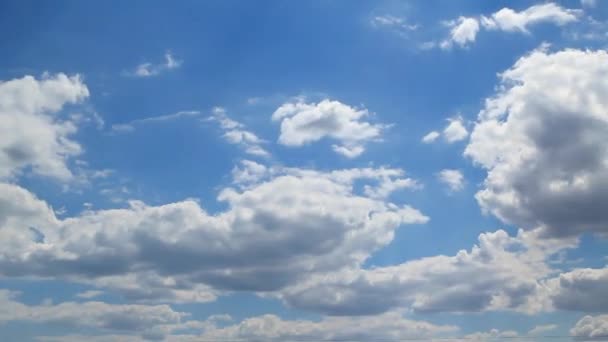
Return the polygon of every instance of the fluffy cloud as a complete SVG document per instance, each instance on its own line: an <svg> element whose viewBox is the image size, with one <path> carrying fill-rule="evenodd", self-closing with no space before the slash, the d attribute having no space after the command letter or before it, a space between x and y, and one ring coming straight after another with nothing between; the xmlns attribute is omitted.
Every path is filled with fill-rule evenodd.
<svg viewBox="0 0 608 342"><path fill-rule="evenodd" d="M437 175L439 181L447 185L450 191L461 191L464 187L464 176L460 170L450 169L445 169L440 171Z"/></svg>
<svg viewBox="0 0 608 342"><path fill-rule="evenodd" d="M447 25L451 27L449 39L443 41L439 46L443 49L447 49L451 48L454 43L461 47L465 47L469 43L474 42L479 31L480 26L478 20L474 18L460 17L456 21L448 22Z"/></svg>
<svg viewBox="0 0 608 342"><path fill-rule="evenodd" d="M261 139L253 133L245 129L244 125L228 117L224 108L219 107L215 107L212 112L211 120L217 121L224 132L224 139L230 143L241 146L245 151L248 154L261 157L267 157L271 154L263 148L262 145L265 141Z"/></svg>
<svg viewBox="0 0 608 342"><path fill-rule="evenodd" d="M455 44L461 47L465 47L474 42L481 28L489 30L497 30L505 32L514 32L529 33L528 29L531 26L543 23L550 23L561 26L578 21L582 14L582 10L571 9L567 9L553 3L547 3L532 6L524 10L519 12L509 8L504 8L488 16L472 17L460 17L456 20L446 22L446 25L451 28L448 38L442 41L439 45L442 49L451 49Z"/></svg>
<svg viewBox="0 0 608 342"><path fill-rule="evenodd" d="M608 312L608 268L596 269L590 269L577 269L562 274L557 278L550 281L551 295L554 307L561 310L579 311L588 313L593 312Z"/></svg>
<svg viewBox="0 0 608 342"><path fill-rule="evenodd" d="M570 330L570 334L578 340L589 341L604 341L608 340L608 315L601 315L599 316L586 316L579 320L574 327Z"/></svg>
<svg viewBox="0 0 608 342"><path fill-rule="evenodd" d="M432 131L427 134L422 138L422 142L426 144L435 142L441 135L445 141L450 144L463 140L467 138L469 133L465 126L463 118L460 116L456 116L451 118L447 119L448 123L441 133L436 131Z"/></svg>
<svg viewBox="0 0 608 342"><path fill-rule="evenodd" d="M517 61L514 66L500 75L501 83L499 92L493 97L486 100L485 108L480 112L465 153L472 161L488 170L483 189L475 195L482 208L504 221L528 229L542 226L548 236L572 236L586 231L608 233L608 214L602 205L608 201L608 117L605 110L608 106L608 54L604 51L583 51L570 49L552 53L539 49Z"/></svg>
<svg viewBox="0 0 608 342"><path fill-rule="evenodd" d="M326 138L334 140L339 143L332 146L334 151L349 158L355 158L365 151L364 146L367 142L379 139L385 125L371 123L362 120L371 114L365 109L360 109L335 101L325 99L318 103L290 102L282 105L272 114L272 120L281 122L281 132L278 140L281 144L294 147L308 144Z"/></svg>
<svg viewBox="0 0 608 342"><path fill-rule="evenodd" d="M546 294L545 285L539 280L549 276L555 272L544 262L548 257L563 249L576 246L576 241L538 240L538 232L521 232L515 237L509 237L505 231L492 232L479 235L479 243L469 251L462 250L454 256L434 256L406 262L400 265L367 269L354 269L319 275L306 282L300 283L281 292L281 298L289 305L334 315L365 315L381 313L392 309L405 307L421 312L475 312L489 310L513 310L531 313L552 309Z"/></svg>
<svg viewBox="0 0 608 342"><path fill-rule="evenodd" d="M344 317L329 317L317 322L301 320L297 321L287 321L273 315L266 315L247 319L240 323L223 328L210 329L201 336L203 339L216 340L276 341L299 341L303 340L326 341L345 341L355 340L360 341L383 340L424 339L446 335L458 331L457 327L444 325L440 326L421 321L413 321L405 319L398 313L387 313L377 316L348 318Z"/></svg>
<svg viewBox="0 0 608 342"><path fill-rule="evenodd" d="M349 341L395 340L414 339L429 339L452 335L458 331L457 327L449 325L437 325L423 321L408 320L398 313L389 313L372 317L327 317L318 321L300 320L286 320L274 315L266 315L251 317L234 324L219 326L217 319L211 318L205 321L188 321L180 324L168 325L164 331L174 331L184 328L192 327L198 330L203 330L202 334L184 334L178 332L167 337L168 340L188 342L201 341ZM38 339L46 341L81 341L85 339L95 341L140 341L135 335L101 335L95 336L69 335L58 337L43 337ZM148 337L162 337L159 333Z"/></svg>
<svg viewBox="0 0 608 342"><path fill-rule="evenodd" d="M508 8L504 8L493 14L489 17L482 17L481 21L483 26L489 29L496 29L508 32L528 32L528 27L536 24L545 23L552 23L556 25L561 26L577 21L582 13L580 10L566 9L553 3L544 3L546 4L535 5L530 7L523 11L518 12Z"/></svg>
<svg viewBox="0 0 608 342"><path fill-rule="evenodd" d="M148 339L160 339L173 330L179 328L185 321L186 313L176 312L167 305L156 305L152 306L132 304L125 305L117 304L109 304L101 302L66 302L54 305L26 305L14 299L16 294L5 290L0 290L0 323L23 321L40 324L58 324L78 328L92 328L103 332L138 333Z"/></svg>
<svg viewBox="0 0 608 342"><path fill-rule="evenodd" d="M466 139L468 135L468 131L464 125L462 117L458 116L457 117L448 119L448 125L444 129L442 133L444 138L448 143L452 143Z"/></svg>
<svg viewBox="0 0 608 342"><path fill-rule="evenodd" d="M382 169L355 169L323 173L310 170L290 169L282 174L271 176L244 190L224 189L217 198L228 206L228 210L212 215L206 213L197 202L190 200L159 206L149 206L140 202L131 202L127 209L87 211L78 216L60 220L46 204L27 191L15 185L3 184L0 193L0 233L4 242L0 251L0 268L4 276L46 276L93 284L97 287L114 289L132 300L209 301L220 291L276 291L320 272L331 272L347 267L359 267L374 251L390 242L396 229L404 224L425 222L429 219L413 208L375 199L375 194L387 194L386 186L373 191L385 179L393 182L402 174L400 170ZM356 193L352 187L356 179L368 184L372 197Z"/></svg>
<svg viewBox="0 0 608 342"><path fill-rule="evenodd" d="M167 51L164 56L164 61L161 63L155 64L147 62L139 65L135 69L135 70L127 74L136 77L148 77L157 76L163 72L168 71L179 68L182 64L182 61L175 58L170 51Z"/></svg>
<svg viewBox="0 0 608 342"><path fill-rule="evenodd" d="M79 103L90 95L80 76L68 76L62 73L54 75L45 74L39 79L29 76L0 83L0 179L12 177L19 173L25 166L31 166L34 173L63 180L68 180L74 176L66 164L68 158L79 154L82 149L78 143L69 138L77 129L75 123L67 119L62 119L60 112L65 105Z"/></svg>

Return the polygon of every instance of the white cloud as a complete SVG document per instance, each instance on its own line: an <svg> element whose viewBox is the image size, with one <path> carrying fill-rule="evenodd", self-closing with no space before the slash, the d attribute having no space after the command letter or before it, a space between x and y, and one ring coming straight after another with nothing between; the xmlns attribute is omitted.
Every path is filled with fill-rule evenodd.
<svg viewBox="0 0 608 342"><path fill-rule="evenodd" d="M211 317L204 321L188 321L181 323L168 325L156 335L146 336L159 338L164 337L161 332L170 331L177 332L166 336L167 340L180 342L211 341L347 341L365 341L418 339L430 339L452 335L458 331L458 327L451 325L438 325L423 321L407 320L399 313L387 313L382 315L369 317L325 317L317 321L305 320L286 320L275 315L269 314L247 318L240 322L235 324L220 326L217 319ZM109 341L140 341L139 337L132 335L69 335L56 337L46 336L38 339L45 341L77 341L88 340L104 342ZM185 334L178 329L191 328L203 331L199 334Z"/></svg>
<svg viewBox="0 0 608 342"><path fill-rule="evenodd" d="M422 142L428 144L435 142L439 137L443 137L443 140L449 144L461 141L467 138L469 134L467 128L465 127L464 120L461 115L457 115L457 116L447 119L448 123L444 129L440 132L436 131L432 131L427 134L422 138Z"/></svg>
<svg viewBox="0 0 608 342"><path fill-rule="evenodd" d="M588 312L608 312L608 268L594 269L587 268L583 269L577 269L561 274L556 278L547 282L550 289L550 294L554 307L561 310Z"/></svg>
<svg viewBox="0 0 608 342"><path fill-rule="evenodd" d="M379 140L382 132L386 127L386 125L370 123L362 120L371 115L366 108L360 109L335 101L326 99L316 103L305 103L301 101L284 103L272 114L272 121L281 121L281 132L278 140L280 144L293 147L301 146L327 138L337 141L339 144L333 145L333 151L351 159L363 153L365 143L375 140Z"/></svg>
<svg viewBox="0 0 608 342"><path fill-rule="evenodd" d="M452 143L460 141L466 139L468 136L468 132L464 124L462 116L458 116L453 118L448 119L449 123L444 129L442 133L444 138L448 143Z"/></svg>
<svg viewBox="0 0 608 342"><path fill-rule="evenodd" d="M491 341L502 341L506 340L513 341L527 341L527 339L523 339L518 338L519 336L517 332L511 330L503 331L496 329L492 329L487 332L477 332L472 334L466 335L463 339L467 341L476 341L480 342Z"/></svg>
<svg viewBox="0 0 608 342"><path fill-rule="evenodd" d="M189 117L198 117L201 113L198 111L179 111L179 112L163 115L152 117L148 117L140 119L133 120L127 123L119 124L112 124L112 130L116 132L129 132L135 130L136 126L143 124L155 123L159 123L176 120Z"/></svg>
<svg viewBox="0 0 608 342"><path fill-rule="evenodd" d="M406 262L395 266L377 267L370 269L349 269L328 274L320 274L283 290L280 296L288 305L333 315L370 315L400 308L404 308L420 312L475 312L493 310L512 310L529 313L534 313L552 309L545 285L540 281L555 272L545 263L548 257L566 248L577 246L576 240L546 241L538 239L538 232L521 232L515 237L509 237L506 232L500 230L493 233L484 233L479 236L479 243L469 251L462 250L453 256L439 255Z"/></svg>
<svg viewBox="0 0 608 342"><path fill-rule="evenodd" d="M570 330L570 334L578 340L591 341L605 341L608 337L608 315L590 316L588 315L579 320L574 327Z"/></svg>
<svg viewBox="0 0 608 342"><path fill-rule="evenodd" d="M77 294L76 297L80 298L89 299L100 296L101 295L105 292L101 291L95 290L89 290Z"/></svg>
<svg viewBox="0 0 608 342"><path fill-rule="evenodd" d="M418 30L419 26L415 24L408 24L406 20L403 18L390 15L381 15L375 16L371 19L371 25L375 27L385 27L392 28L405 31L413 31Z"/></svg>
<svg viewBox="0 0 608 342"><path fill-rule="evenodd" d="M602 204L608 202L608 144L605 138L608 134L608 117L604 114L608 104L608 82L605 76L608 72L608 53L604 51L583 51L570 49L552 53L539 49L523 57L511 68L500 75L501 83L498 94L486 100L485 108L480 112L464 154L488 171L482 190L477 193L476 197L482 209L495 215L505 222L529 229L541 226L552 236L572 236L582 232L608 232L608 214Z"/></svg>
<svg viewBox="0 0 608 342"><path fill-rule="evenodd" d="M519 12L509 8L503 8L489 16L471 17L465 17L461 16L457 20L449 21L445 23L450 29L449 37L438 44L433 44L433 46L438 46L444 49L450 49L455 44L461 47L466 47L475 41L478 34L481 28L489 30L497 30L505 32L514 32L529 33L529 27L543 23L550 23L561 26L578 21L582 14L582 10L572 9L567 9L553 3L538 4Z"/></svg>
<svg viewBox="0 0 608 342"><path fill-rule="evenodd" d="M490 29L495 29L508 32L521 32L528 33L528 27L536 24L545 23L550 23L561 26L577 21L582 13L580 10L572 9L566 9L553 3L544 3L546 4L535 5L530 7L523 11L518 12L508 8L504 8L493 14L489 17L482 17L481 22L484 27Z"/></svg>
<svg viewBox="0 0 608 342"><path fill-rule="evenodd" d="M225 109L220 107L215 107L212 111L211 120L219 122L220 127L224 132L223 138L231 144L233 144L241 146L247 154L262 157L267 157L271 155L261 146L266 142L253 133L245 129L244 125L229 118L226 113Z"/></svg>
<svg viewBox="0 0 608 342"><path fill-rule="evenodd" d="M136 67L134 71L128 74L137 77L150 77L159 75L164 72L179 68L182 64L182 61L175 58L170 51L167 51L164 56L164 61L161 63L155 64L147 62L141 64Z"/></svg>
<svg viewBox="0 0 608 342"><path fill-rule="evenodd" d="M445 169L440 171L437 175L439 181L447 185L450 191L461 191L464 187L464 176L460 170L452 169Z"/></svg>
<svg viewBox="0 0 608 342"><path fill-rule="evenodd" d="M446 24L451 27L449 39L443 41L439 46L443 49L447 49L451 48L454 43L461 47L465 47L470 43L474 42L479 31L480 26L478 20L474 18L463 17L461 16L455 21Z"/></svg>
<svg viewBox="0 0 608 342"><path fill-rule="evenodd" d="M31 166L33 173L62 180L70 180L73 176L66 163L70 157L80 154L83 148L70 137L78 130L75 123L66 118L62 119L61 111L66 105L80 103L89 96L89 91L79 75L69 76L61 73L54 75L44 74L40 80L29 76L0 83L0 179L15 177L25 166Z"/></svg>
<svg viewBox="0 0 608 342"><path fill-rule="evenodd" d="M536 326L529 331L528 334L532 336L539 335L552 331L558 328L559 327L555 324L551 324L547 325L542 325Z"/></svg>
<svg viewBox="0 0 608 342"><path fill-rule="evenodd" d="M403 171L390 169L358 169L334 171L330 173L298 169L288 169L275 176L270 176L244 190L225 188L217 198L228 206L225 211L210 216L194 199L158 206L150 206L133 200L126 209L87 211L78 216L59 220L48 205L24 189L14 185L0 183L0 241L5 241L0 250L0 268L4 276L45 276L91 284L98 288L119 292L130 300L151 301L210 301L223 291L239 290L268 292L277 291L320 272L329 272L362 264L371 254L392 240L395 229L405 224L426 222L428 218L409 206L398 205L356 193L353 184L356 180L370 187L366 193L384 195L397 188L387 189L381 182L399 182ZM248 164L249 169L256 169L262 179L263 168Z"/></svg>
<svg viewBox="0 0 608 342"><path fill-rule="evenodd" d="M199 338L213 340L279 341L298 341L302 340L327 341L349 341L353 340L362 341L399 340L416 338L421 339L444 336L458 331L458 327L446 325L435 325L427 322L407 320L397 313L387 313L382 315L363 317L327 317L317 322L302 320L284 320L274 315L265 315L247 319L240 323L222 328L209 329Z"/></svg>
<svg viewBox="0 0 608 342"><path fill-rule="evenodd" d="M436 139L440 137L440 133L436 131L431 131L422 138L422 142L425 143L431 143L435 141Z"/></svg>
<svg viewBox="0 0 608 342"><path fill-rule="evenodd" d="M70 302L65 302L57 304L41 305L27 305L16 301L14 292L0 289L0 322L19 321L41 324L57 324L79 328L93 328L103 332L117 332L138 333L147 338L161 338L184 323L184 319L188 314L181 312L177 312L167 305L156 305L152 306L133 304L109 304L101 302L86 302L82 303Z"/></svg>

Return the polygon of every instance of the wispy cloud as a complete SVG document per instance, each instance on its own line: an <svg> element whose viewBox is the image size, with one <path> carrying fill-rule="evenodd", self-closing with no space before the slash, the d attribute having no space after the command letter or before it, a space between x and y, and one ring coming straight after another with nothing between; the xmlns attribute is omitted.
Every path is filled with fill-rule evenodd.
<svg viewBox="0 0 608 342"><path fill-rule="evenodd" d="M223 136L225 140L231 144L239 145L244 149L246 153L254 156L267 157L271 154L261 146L265 141L261 139L255 134L245 129L245 126L241 123L229 118L224 108L220 107L215 107L212 111L212 116L207 120L218 122L221 128L224 132Z"/></svg>
<svg viewBox="0 0 608 342"><path fill-rule="evenodd" d="M164 61L159 63L146 62L138 65L133 71L127 72L127 75L135 77L149 77L156 76L164 72L179 68L182 65L183 61L178 59L169 51L167 51L164 56Z"/></svg>
<svg viewBox="0 0 608 342"><path fill-rule="evenodd" d="M121 124L112 124L112 131L117 132L129 132L135 130L135 126L143 124L163 122L175 120L188 117L195 117L201 114L199 111L180 111L175 113L139 119L133 120L129 122Z"/></svg>

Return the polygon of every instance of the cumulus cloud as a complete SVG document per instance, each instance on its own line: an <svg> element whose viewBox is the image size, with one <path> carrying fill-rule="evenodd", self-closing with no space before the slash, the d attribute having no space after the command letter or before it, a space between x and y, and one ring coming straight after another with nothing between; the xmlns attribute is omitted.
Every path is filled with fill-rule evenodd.
<svg viewBox="0 0 608 342"><path fill-rule="evenodd" d="M440 171L437 175L438 180L446 185L447 185L450 191L461 191L464 187L464 176L460 170L452 169L445 169Z"/></svg>
<svg viewBox="0 0 608 342"><path fill-rule="evenodd" d="M155 339L161 339L173 330L179 328L181 324L186 322L187 313L174 311L170 306L165 305L111 304L100 302L65 302L57 304L43 305L26 305L16 300L16 293L5 290L0 290L0 323L20 321L41 324L58 324L75 328L92 328L101 332L138 333L146 338Z"/></svg>
<svg viewBox="0 0 608 342"><path fill-rule="evenodd" d="M170 325L165 329L178 332L167 336L167 340L188 342L201 341L337 341L366 341L440 338L458 333L458 327L450 325L438 325L423 321L408 320L400 314L392 312L377 316L369 317L325 317L318 321L304 320L286 320L271 314L247 318L238 323L220 326L217 320L212 317L204 321L189 321L174 325ZM72 335L56 337L44 337L38 339L45 341L82 341L83 339L95 341L139 341L138 336L128 335L115 335ZM181 328L193 327L198 330L202 330L201 334L185 333L177 331Z"/></svg>
<svg viewBox="0 0 608 342"><path fill-rule="evenodd" d="M547 3L532 6L520 12L518 12L508 8L504 8L493 14L489 17L482 17L482 25L486 28L491 29L495 29L508 32L521 32L528 33L528 27L536 24L545 23L550 23L561 26L577 21L582 13L580 10L572 9L566 9L553 3Z"/></svg>
<svg viewBox="0 0 608 342"><path fill-rule="evenodd" d="M497 94L486 100L485 108L480 112L464 154L487 171L484 188L475 195L483 211L492 213L505 222L529 229L542 226L548 236L573 236L583 232L608 233L608 215L603 205L608 199L608 144L605 138L608 134L608 119L604 109L608 107L608 58L607 51L585 51L569 49L553 53L539 49L517 61L514 66L500 75L501 84Z"/></svg>
<svg viewBox="0 0 608 342"><path fill-rule="evenodd" d="M128 73L130 75L136 77L148 77L157 76L164 72L179 68L182 64L182 61L175 58L170 51L167 51L164 56L164 62L155 64L148 62L138 65L133 71Z"/></svg>
<svg viewBox="0 0 608 342"><path fill-rule="evenodd" d="M382 315L365 317L329 317L316 322L301 320L284 320L274 315L266 315L247 319L238 324L221 328L209 329L200 338L214 340L278 341L299 341L303 340L326 341L357 341L419 339L426 339L444 336L458 331L458 327L446 325L437 325L422 321L415 321L407 320L397 313L387 313Z"/></svg>
<svg viewBox="0 0 608 342"><path fill-rule="evenodd" d="M61 180L70 180L73 176L67 165L67 161L70 157L80 154L83 148L70 137L77 131L76 123L67 118L62 118L60 112L66 105L80 103L89 96L89 91L79 75L70 76L60 73L55 75L44 74L40 79L29 76L0 83L0 179L14 177L26 166L31 166L32 172L41 175L55 178Z"/></svg>
<svg viewBox="0 0 608 342"><path fill-rule="evenodd" d="M588 313L597 312L608 312L608 268L594 269L587 268L583 269L577 269L561 274L556 278L549 282L553 304L558 310L579 311Z"/></svg>
<svg viewBox="0 0 608 342"><path fill-rule="evenodd" d="M0 236L5 243L0 250L0 269L3 276L45 276L92 284L119 292L131 300L210 301L221 291L277 291L320 272L331 272L347 267L358 267L374 252L392 240L395 229L405 224L424 223L429 219L413 208L376 199L376 193L382 195L388 191L381 185L384 180L394 181L402 175L401 171L386 169L353 169L326 173L311 170L291 169L285 172L261 181L243 190L228 188L221 191L218 197L229 209L210 216L194 199L158 206L150 206L133 200L128 208L111 210L87 211L78 216L59 220L48 205L23 188L10 184L0 184ZM368 185L371 196L356 192L353 185L356 180ZM372 190L374 186L380 186L380 190Z"/></svg>
<svg viewBox="0 0 608 342"><path fill-rule="evenodd" d="M224 133L223 137L229 143L241 146L247 154L262 157L267 157L271 154L261 146L266 142L261 139L255 134L250 131L246 130L244 125L228 117L225 109L220 107L215 107L212 111L211 120L218 122Z"/></svg>
<svg viewBox="0 0 608 342"><path fill-rule="evenodd" d="M475 41L480 29L495 30L506 32L518 32L528 34L531 26L544 23L550 23L559 26L561 26L578 21L582 15L582 11L575 9L567 9L553 3L543 3L545 4L534 5L522 11L518 11L508 8L503 8L489 16L471 17L465 17L461 16L457 20L449 21L445 23L450 29L449 37L442 41L439 45L442 49L449 49L456 45L460 47L466 47Z"/></svg>
<svg viewBox="0 0 608 342"><path fill-rule="evenodd" d="M436 141L439 137L443 137L444 141L450 144L463 140L467 138L469 134L467 129L465 126L463 117L459 115L454 117L447 119L448 123L440 133L437 131L432 131L425 135L422 139L422 143L432 143Z"/></svg>
<svg viewBox="0 0 608 342"><path fill-rule="evenodd" d="M464 125L462 117L458 116L453 118L448 119L449 124L445 127L442 133L444 138L448 143L452 143L466 139L468 136L468 131Z"/></svg>
<svg viewBox="0 0 608 342"><path fill-rule="evenodd" d="M449 39L444 40L439 46L443 49L449 49L455 44L459 45L460 47L464 47L476 40L476 37L480 27L479 22L476 18L464 17L460 16L457 21L451 21L446 23L447 26L451 27Z"/></svg>
<svg viewBox="0 0 608 342"><path fill-rule="evenodd" d="M608 340L608 315L601 315L599 316L586 316L579 320L574 327L570 330L570 334L578 340L589 341L604 341Z"/></svg>
<svg viewBox="0 0 608 342"><path fill-rule="evenodd" d="M398 308L406 308L420 312L475 312L491 310L510 310L533 313L551 309L551 304L546 295L545 285L539 281L555 273L545 262L548 257L563 249L576 247L577 241L544 241L538 239L538 232L520 231L516 237L511 237L504 231L500 230L492 233L484 233L479 236L479 243L469 251L463 249L453 256L440 255L409 261L399 265L364 269L347 269L343 271L319 275L281 291L280 297L289 305L334 315L365 315L376 314Z"/></svg>
<svg viewBox="0 0 608 342"><path fill-rule="evenodd" d="M325 99L317 103L306 103L302 101L284 103L272 115L272 121L280 121L280 130L279 143L286 146L295 147L302 146L326 138L339 142L331 147L335 152L349 158L357 157L365 151L364 145L369 141L380 140L382 131L388 126L364 121L370 114L367 109L352 107L338 101Z"/></svg>

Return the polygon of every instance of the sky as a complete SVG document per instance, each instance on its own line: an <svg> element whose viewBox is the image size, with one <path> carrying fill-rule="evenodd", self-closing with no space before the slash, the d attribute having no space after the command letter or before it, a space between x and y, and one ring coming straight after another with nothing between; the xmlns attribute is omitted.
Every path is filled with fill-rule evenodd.
<svg viewBox="0 0 608 342"><path fill-rule="evenodd" d="M26 0L0 3L0 201L0 340L5 341L511 341L608 341L608 72L608 0L519 1L407 0L351 1L75 1L38 2Z"/></svg>

